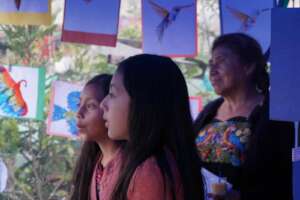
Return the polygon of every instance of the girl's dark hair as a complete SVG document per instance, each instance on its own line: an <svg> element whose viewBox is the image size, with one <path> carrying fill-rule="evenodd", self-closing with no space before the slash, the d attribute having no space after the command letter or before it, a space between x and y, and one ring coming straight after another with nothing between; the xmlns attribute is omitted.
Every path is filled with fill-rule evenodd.
<svg viewBox="0 0 300 200"><path fill-rule="evenodd" d="M93 141L85 141L82 146L80 155L77 161L73 175L72 186L72 192L70 200L86 200L90 199L90 187L91 181L93 174L94 168L101 153L101 151L97 143ZM102 74L94 77L87 82L85 86L93 85L96 89L97 93L96 93L98 101L102 101L103 97L107 95L109 91L110 81L111 83L112 76L107 74Z"/></svg>
<svg viewBox="0 0 300 200"><path fill-rule="evenodd" d="M252 79L258 90L259 90L264 94L268 93L269 87L269 77L267 69L267 63L262 51L261 47L257 41L253 38L245 34L241 33L234 33L230 34L226 34L219 37L213 42L212 51L219 47L224 47L229 49L238 56L243 64L255 65L255 69L252 75Z"/></svg>
<svg viewBox="0 0 300 200"><path fill-rule="evenodd" d="M138 166L151 156L155 157L158 165L163 175L165 184L165 189L172 192L174 200L176 198L174 181L174 176L165 153L165 149L170 150L174 156L179 172L184 191L184 199L193 200L203 199L203 192L202 179L200 171L200 163L194 141L193 126L190 111L187 87L183 75L178 67L170 58L159 56L146 54L142 54L128 58L120 63L117 72L123 76L123 83L131 99L129 115L129 139L124 149L126 157L118 180L114 191L112 195L112 200L123 200L127 199L127 191L132 177Z"/></svg>

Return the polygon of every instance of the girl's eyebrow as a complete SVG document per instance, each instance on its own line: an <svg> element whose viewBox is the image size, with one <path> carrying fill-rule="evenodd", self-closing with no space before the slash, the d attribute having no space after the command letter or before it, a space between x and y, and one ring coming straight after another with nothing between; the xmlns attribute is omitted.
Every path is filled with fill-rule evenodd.
<svg viewBox="0 0 300 200"><path fill-rule="evenodd" d="M90 101L93 100L98 101L97 98L93 97L86 97L85 99L84 97L84 102ZM80 96L79 102L82 102L83 101L81 97Z"/></svg>
<svg viewBox="0 0 300 200"><path fill-rule="evenodd" d="M218 55L213 58L217 59L223 59L225 57L222 55Z"/></svg>

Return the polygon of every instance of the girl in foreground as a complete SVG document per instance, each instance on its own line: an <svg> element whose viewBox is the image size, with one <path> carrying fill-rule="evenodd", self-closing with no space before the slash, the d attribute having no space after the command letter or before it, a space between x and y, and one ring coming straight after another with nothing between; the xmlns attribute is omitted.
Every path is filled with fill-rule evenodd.
<svg viewBox="0 0 300 200"><path fill-rule="evenodd" d="M192 120L190 112L187 87L183 76L177 65L170 58L144 54L131 57L121 62L112 80L109 94L102 102L101 107L104 111L104 117L109 137L114 140L126 141L123 152L124 156L120 166L120 173L113 192L111 196L113 200L179 200L183 199L190 200L199 200L203 199L203 190L199 159L194 141L194 134Z"/></svg>

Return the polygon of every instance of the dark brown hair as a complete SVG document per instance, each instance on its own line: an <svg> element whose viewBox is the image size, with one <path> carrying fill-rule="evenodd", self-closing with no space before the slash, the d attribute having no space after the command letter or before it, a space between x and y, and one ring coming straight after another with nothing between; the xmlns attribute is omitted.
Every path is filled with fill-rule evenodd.
<svg viewBox="0 0 300 200"><path fill-rule="evenodd" d="M125 159L124 160L124 165L121 170L119 178L112 196L112 200L126 200L128 188L132 177L137 167L150 157L154 157L158 166L162 173L164 179L165 191L170 191L173 195L173 199L176 199L175 182L175 176L172 172L166 153L167 148L174 156L179 173L183 189L184 199L191 200L199 200L203 199L203 190L202 179L200 171L201 167L199 158L197 152L195 142L192 119L190 111L187 87L184 77L178 66L169 58L160 56L146 54L142 54L128 58L119 64L118 72L123 76L123 84L130 97L129 126L129 139L126 144L124 150Z"/></svg>

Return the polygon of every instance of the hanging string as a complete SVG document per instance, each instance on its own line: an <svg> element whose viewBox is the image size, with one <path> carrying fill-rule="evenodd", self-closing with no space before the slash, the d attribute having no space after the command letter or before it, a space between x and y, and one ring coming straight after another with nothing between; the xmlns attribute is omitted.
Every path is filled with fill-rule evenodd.
<svg viewBox="0 0 300 200"><path fill-rule="evenodd" d="M292 0L293 4L293 8L295 8L295 0Z"/></svg>

